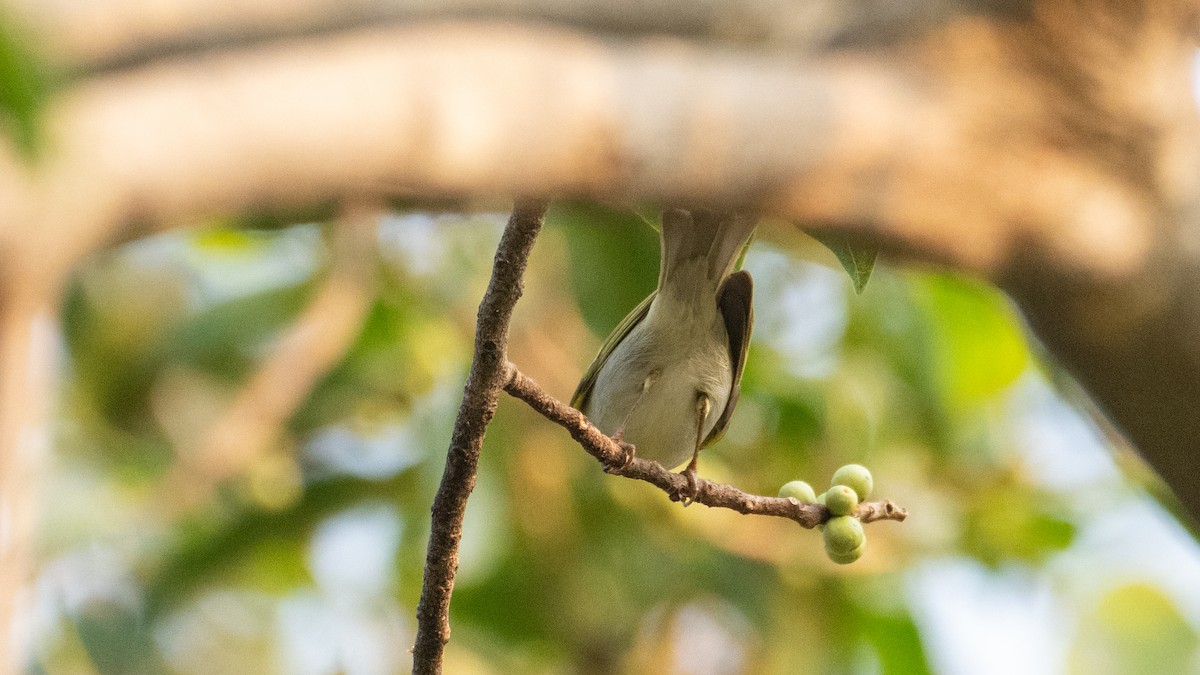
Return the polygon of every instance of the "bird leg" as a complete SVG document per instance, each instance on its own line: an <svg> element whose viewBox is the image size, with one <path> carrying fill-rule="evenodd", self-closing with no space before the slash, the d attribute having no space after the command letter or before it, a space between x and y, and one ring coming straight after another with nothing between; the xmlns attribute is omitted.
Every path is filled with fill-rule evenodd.
<svg viewBox="0 0 1200 675"><path fill-rule="evenodd" d="M604 472L620 475L634 460L636 449L634 445L624 441L624 434L627 422L634 409L636 409L642 399L661 375L661 369L652 369L643 382L642 389L634 403L628 410L624 419L621 424L611 437L624 452L624 456L618 464L604 466Z"/></svg>
<svg viewBox="0 0 1200 675"><path fill-rule="evenodd" d="M681 504L685 507L693 503L699 493L697 477L698 456L702 446L704 424L711 410L711 400L704 392L699 392L696 399L697 429L693 455L689 463L681 473L687 481L687 486L684 491L679 494Z"/></svg>

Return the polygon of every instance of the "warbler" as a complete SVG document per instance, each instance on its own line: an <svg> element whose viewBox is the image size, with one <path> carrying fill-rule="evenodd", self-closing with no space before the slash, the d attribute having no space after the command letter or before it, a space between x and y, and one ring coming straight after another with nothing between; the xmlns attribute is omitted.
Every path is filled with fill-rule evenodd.
<svg viewBox="0 0 1200 675"><path fill-rule="evenodd" d="M753 323L752 280L749 272L732 270L752 237L757 221L749 216L674 209L663 212L660 236L660 265L657 289L629 313L606 340L572 396L572 406L583 412L603 433L635 447L638 454L672 468L691 458L682 474L687 478L689 494L678 495L685 505L697 496L696 468L700 450L719 440L727 427L738 398Z"/></svg>

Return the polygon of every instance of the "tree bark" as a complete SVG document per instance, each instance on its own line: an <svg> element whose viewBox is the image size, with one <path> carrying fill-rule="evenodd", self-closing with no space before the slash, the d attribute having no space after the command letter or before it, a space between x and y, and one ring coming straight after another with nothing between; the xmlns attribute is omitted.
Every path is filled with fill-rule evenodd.
<svg viewBox="0 0 1200 675"><path fill-rule="evenodd" d="M443 650L450 637L449 605L458 566L458 549L468 499L475 485L478 463L487 426L494 415L499 395L505 385L508 329L514 307L523 290L523 277L528 257L541 227L547 205L543 201L519 199L498 246L492 276L478 311L473 361L455 423L442 480L432 506L432 521L421 595L417 610L418 628L413 651L413 673L432 674L441 672Z"/></svg>

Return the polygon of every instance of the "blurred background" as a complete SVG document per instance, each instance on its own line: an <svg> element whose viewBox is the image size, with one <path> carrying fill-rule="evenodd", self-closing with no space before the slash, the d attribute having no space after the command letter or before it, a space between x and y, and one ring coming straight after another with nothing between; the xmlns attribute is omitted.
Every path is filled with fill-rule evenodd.
<svg viewBox="0 0 1200 675"><path fill-rule="evenodd" d="M1200 673L1200 545L1163 502L1156 478L1087 412L1087 405L1038 353L1006 298L981 282L934 271L897 270L882 261L860 296L829 251L794 227L765 221L744 265L756 278L756 323L739 407L725 439L701 455L700 475L764 495L797 478L823 490L838 466L858 461L874 471L877 496L909 508L908 522L869 524L866 555L848 567L827 561L819 535L788 522L675 504L649 485L605 475L561 430L505 396L485 442L478 486L469 504L446 663L448 673ZM388 673L408 671L431 504L470 357L473 323L506 213L447 214L409 210L338 228L319 223L221 223L149 238L94 256L75 274L62 308L62 377L40 532L32 673ZM555 203L535 250L512 327L510 359L552 393L566 400L607 332L655 286L658 234L638 216L606 206Z"/></svg>

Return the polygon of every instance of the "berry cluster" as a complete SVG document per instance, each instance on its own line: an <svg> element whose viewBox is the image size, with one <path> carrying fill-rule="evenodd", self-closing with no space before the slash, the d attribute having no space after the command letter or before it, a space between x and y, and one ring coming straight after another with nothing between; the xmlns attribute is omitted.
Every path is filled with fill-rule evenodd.
<svg viewBox="0 0 1200 675"><path fill-rule="evenodd" d="M866 501L873 488L873 478L869 470L862 465L851 464L839 468L833 475L831 488L818 496L810 484L803 481L790 481L779 490L779 497L792 498L804 503L817 503L825 505L832 516L821 527L823 533L826 553L834 563L848 564L860 558L864 552L866 540L862 524L854 515L860 501Z"/></svg>

